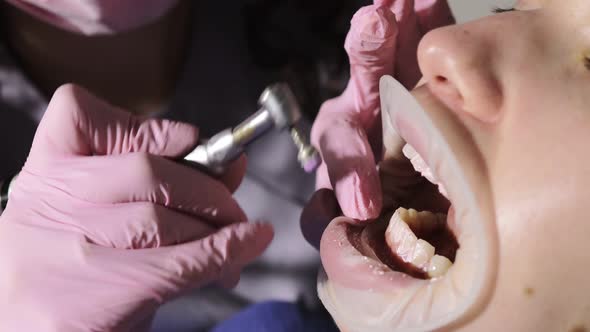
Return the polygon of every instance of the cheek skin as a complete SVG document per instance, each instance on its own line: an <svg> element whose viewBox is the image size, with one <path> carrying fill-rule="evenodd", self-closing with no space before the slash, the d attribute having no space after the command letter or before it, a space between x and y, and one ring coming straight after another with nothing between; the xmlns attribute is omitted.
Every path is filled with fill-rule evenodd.
<svg viewBox="0 0 590 332"><path fill-rule="evenodd" d="M500 244L500 267L497 285L492 302L481 316L459 331L586 331L590 326L590 302L586 285L590 271L590 245L587 240L590 236L590 210L587 199L590 195L590 157L587 152L587 143L590 139L590 112L581 117L581 105L590 105L590 101L581 102L567 94L584 95L583 91L571 84L551 85L550 80L543 84L519 85L520 102L510 104L490 143L494 148L493 154L488 154L491 184L495 203ZM569 82L572 78L560 77L552 82ZM523 81L539 82L528 75Z"/></svg>
<svg viewBox="0 0 590 332"><path fill-rule="evenodd" d="M587 249L583 241L585 236L576 237L571 229L572 221L563 219L563 213L556 207L553 211L533 211L514 213L501 213L498 220L501 243L501 264L497 286L492 301L485 312L473 322L458 331L468 332L481 331L569 331L574 328L590 326L587 293L582 290L586 289L588 270L581 262L587 261L586 253ZM578 233L588 235L587 231L577 228ZM572 245L572 241L577 241L580 245Z"/></svg>
<svg viewBox="0 0 590 332"><path fill-rule="evenodd" d="M520 75L507 77L506 97L501 120L494 128L479 126L474 132L478 143L485 152L495 204L500 242L500 268L493 300L480 316L459 330L468 332L483 331L556 331L573 332L590 331L590 304L587 282L590 271L590 206L587 201L590 196L590 156L587 152L587 143L590 139L590 119L587 76L579 71L565 73L561 64L572 57L556 42L552 51L543 53L541 44L530 45L531 49L522 49L520 53L531 54L534 49L541 57L513 58L502 68L507 73L516 72ZM566 64L571 67L584 68L582 62Z"/></svg>

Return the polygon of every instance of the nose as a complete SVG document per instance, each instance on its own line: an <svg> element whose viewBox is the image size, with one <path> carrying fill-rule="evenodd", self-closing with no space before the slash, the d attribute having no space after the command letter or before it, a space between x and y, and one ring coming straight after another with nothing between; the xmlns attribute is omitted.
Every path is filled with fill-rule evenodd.
<svg viewBox="0 0 590 332"><path fill-rule="evenodd" d="M433 30L424 36L419 46L418 57L420 68L423 74L423 80L427 82L432 93L436 96L453 111L470 115L480 121L488 123L496 121L499 117L502 101L502 91L497 74L494 69L495 56L493 52L498 46L491 35L486 35L486 31L478 29L477 22L470 25L456 25Z"/></svg>

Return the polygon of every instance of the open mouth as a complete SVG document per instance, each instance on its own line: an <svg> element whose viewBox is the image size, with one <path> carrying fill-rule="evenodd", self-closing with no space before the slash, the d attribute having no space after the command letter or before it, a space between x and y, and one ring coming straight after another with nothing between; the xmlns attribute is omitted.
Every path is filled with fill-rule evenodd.
<svg viewBox="0 0 590 332"><path fill-rule="evenodd" d="M431 93L427 87L420 88L411 95L391 77L385 77L381 83L382 112L384 119L384 142L386 158L380 166L384 206L380 219L365 225L358 225L345 218L336 218L323 233L320 249L324 271L319 276L318 290L323 303L337 321L344 323L349 331L424 331L436 329L467 318L475 311L480 310L488 299L495 276L497 248L493 212L485 170L475 146L464 128L458 121L446 119L449 115ZM438 110L426 112L425 108ZM394 133L390 139L386 133ZM457 155L462 156L460 164Z"/></svg>
<svg viewBox="0 0 590 332"><path fill-rule="evenodd" d="M391 183L395 185L395 190L384 189L385 208L380 219L364 226L347 225L347 237L351 244L363 255L380 262L391 269L419 279L437 278L445 274L454 262L459 245L452 228L454 215L452 205L446 196L446 191L424 160L411 145L406 144L403 149L406 159L383 164L380 169L382 181L386 184ZM399 183L406 185L404 189Z"/></svg>

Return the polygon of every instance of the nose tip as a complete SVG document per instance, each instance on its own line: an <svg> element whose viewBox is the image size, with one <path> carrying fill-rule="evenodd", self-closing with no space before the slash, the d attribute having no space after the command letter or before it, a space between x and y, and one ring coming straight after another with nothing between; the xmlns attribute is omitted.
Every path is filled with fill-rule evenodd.
<svg viewBox="0 0 590 332"><path fill-rule="evenodd" d="M494 122L499 118L502 100L502 92L496 74L492 65L490 48L493 47L490 40L486 40L486 36L477 33L467 27L453 26L434 30L425 35L419 46L418 54L419 64L426 82L432 92L448 107L454 111L468 114L477 119L484 122Z"/></svg>

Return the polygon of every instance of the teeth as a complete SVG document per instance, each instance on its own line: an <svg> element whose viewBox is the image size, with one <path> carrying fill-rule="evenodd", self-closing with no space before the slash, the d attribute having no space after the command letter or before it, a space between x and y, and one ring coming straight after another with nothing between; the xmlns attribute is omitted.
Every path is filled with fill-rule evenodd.
<svg viewBox="0 0 590 332"><path fill-rule="evenodd" d="M434 278L440 277L445 274L452 265L452 262L446 257L439 255L434 255L430 261L430 265L428 267L428 273L429 277Z"/></svg>
<svg viewBox="0 0 590 332"><path fill-rule="evenodd" d="M438 223L438 219L437 215L429 211L419 211L417 215L418 219L421 220L421 223L426 225L430 225Z"/></svg>
<svg viewBox="0 0 590 332"><path fill-rule="evenodd" d="M431 259L434 255L436 249L430 243L422 239L418 239L415 246L412 260L409 262L418 267L428 266L427 264Z"/></svg>
<svg viewBox="0 0 590 332"><path fill-rule="evenodd" d="M403 209L400 214L400 218L412 229L419 227L420 220L418 220L418 213L416 210L412 209Z"/></svg>
<svg viewBox="0 0 590 332"><path fill-rule="evenodd" d="M439 190L442 195L448 198L447 192L445 188L436 178L436 177L430 168L423 159L411 145L407 144L402 149L403 153L410 161L415 170L418 172L429 181L434 184L437 185Z"/></svg>
<svg viewBox="0 0 590 332"><path fill-rule="evenodd" d="M386 243L394 254L400 257L404 262L409 263L427 272L430 277L434 278L443 275L453 263L444 256L435 255L435 247L423 239L419 239L415 234L415 230L432 230L443 225L447 217L443 214L436 214L426 211L419 212L413 209L398 208L391 218L385 234Z"/></svg>
<svg viewBox="0 0 590 332"><path fill-rule="evenodd" d="M394 214L386 231L386 242L392 251L402 258L406 263L410 260L414 245L418 239L405 222L400 218L394 218L396 214Z"/></svg>
<svg viewBox="0 0 590 332"><path fill-rule="evenodd" d="M432 227L431 223L439 221L435 214L428 212L419 212L413 209L399 208L391 218L386 233L386 242L393 253L397 255L405 262L411 263L420 268L427 268L429 260L434 256L435 249L431 244L424 240L417 237L412 229L416 230L427 226Z"/></svg>
<svg viewBox="0 0 590 332"><path fill-rule="evenodd" d="M419 212L414 209L399 208L395 213L399 213L399 218L405 222L410 228L414 233L427 232L433 231L445 225L446 221L446 215L441 213L435 214L429 211L421 211Z"/></svg>
<svg viewBox="0 0 590 332"><path fill-rule="evenodd" d="M420 173L432 183L436 183L437 182L435 177L431 170L426 163L413 147L406 143L402 150L403 154L409 159L413 166L416 171Z"/></svg>

